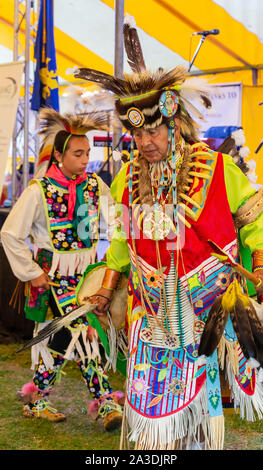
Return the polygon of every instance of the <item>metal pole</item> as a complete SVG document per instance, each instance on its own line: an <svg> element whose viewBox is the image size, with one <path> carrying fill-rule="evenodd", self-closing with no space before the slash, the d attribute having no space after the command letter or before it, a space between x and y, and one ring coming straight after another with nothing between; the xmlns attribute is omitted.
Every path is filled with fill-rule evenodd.
<svg viewBox="0 0 263 470"><path fill-rule="evenodd" d="M17 155L17 121L16 119L15 123L12 140L12 174L11 197L11 205L13 206L15 202L16 198L16 177ZM19 20L19 11L18 4L15 0L14 9L14 41L13 56L13 60L14 62L18 61L18 42Z"/></svg>
<svg viewBox="0 0 263 470"><path fill-rule="evenodd" d="M28 156L29 146L29 104L30 92L29 88L30 72L30 30L31 32L30 23L31 0L26 0L26 26L25 49L25 68L24 99L24 147L23 170L23 188L25 189L28 184L28 180L29 166L28 162L29 154Z"/></svg>
<svg viewBox="0 0 263 470"><path fill-rule="evenodd" d="M124 12L124 0L115 0L115 49L114 72L114 76L118 78L122 78L123 74L123 59L124 55L123 40L123 34ZM114 129L113 134L112 145L113 143L113 150L117 146L122 134L122 128L121 124ZM117 174L121 166L121 162L117 162L113 161L113 178Z"/></svg>
<svg viewBox="0 0 263 470"><path fill-rule="evenodd" d="M256 68L252 68L252 76L253 86L257 86L258 82L258 70Z"/></svg>
<svg viewBox="0 0 263 470"><path fill-rule="evenodd" d="M206 36L202 36L201 40L200 41L196 51L190 64L189 65L188 71L189 73L192 66L199 51L204 41Z"/></svg>

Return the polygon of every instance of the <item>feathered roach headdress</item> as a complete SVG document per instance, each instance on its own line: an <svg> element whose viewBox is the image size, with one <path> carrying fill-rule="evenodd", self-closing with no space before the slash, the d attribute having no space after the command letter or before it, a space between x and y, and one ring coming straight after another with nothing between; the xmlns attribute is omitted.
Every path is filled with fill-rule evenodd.
<svg viewBox="0 0 263 470"><path fill-rule="evenodd" d="M106 131L109 130L109 117L107 113L102 111L95 111L82 115L74 115L68 114L62 115L50 108L43 108L39 114L40 127L38 132L42 139L39 155L35 170L35 177L38 178L44 176L48 166L57 133L61 131L66 131L69 136L74 135L81 136L92 130L102 130Z"/></svg>
<svg viewBox="0 0 263 470"><path fill-rule="evenodd" d="M114 94L116 111L121 122L127 130L133 130L137 128L152 129L165 123L168 127L168 138L171 151L171 163L173 170L173 201L175 214L177 201L176 190L176 152L179 151L175 141L175 118L179 118L181 123L180 132L186 141L198 140L197 133L198 126L192 117L202 119L202 115L192 101L196 101L208 107L212 106L208 94L208 88L202 79L197 78L187 79L188 73L184 67L178 66L169 71L165 71L161 68L154 72L147 70L135 24L128 19L124 24L124 43L129 64L132 70L133 74L124 74L123 78L117 78L106 73L87 68L77 69L74 73L75 77L98 83L100 87ZM129 188L130 206L131 212L132 190L131 175L133 171L133 153L134 147L132 138L130 157L130 184Z"/></svg>
<svg viewBox="0 0 263 470"><path fill-rule="evenodd" d="M174 124L173 118L178 117L181 121L181 131L186 140L197 140L197 126L193 118L202 119L202 115L197 107L193 105L193 101L198 102L207 107L212 106L208 94L208 88L203 79L195 78L186 79L188 75L187 70L182 66L177 66L168 72L160 68L154 72L147 71L136 28L130 19L124 23L124 43L128 61L133 73L124 75L123 80L105 73L87 68L79 68L74 73L75 77L98 83L102 88L114 93L116 109L120 120L126 129L131 130L138 127L153 128L165 123L172 128Z"/></svg>

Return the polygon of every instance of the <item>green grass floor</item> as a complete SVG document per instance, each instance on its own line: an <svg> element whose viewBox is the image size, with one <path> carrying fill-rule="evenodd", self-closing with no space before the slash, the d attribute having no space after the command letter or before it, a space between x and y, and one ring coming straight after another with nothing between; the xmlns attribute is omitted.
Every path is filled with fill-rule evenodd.
<svg viewBox="0 0 263 470"><path fill-rule="evenodd" d="M53 423L40 419L33 420L22 416L22 405L17 398L17 392L25 382L32 381L30 350L26 350L18 354L15 353L21 345L17 344L0 345L0 450L119 450L120 430L109 432L104 431L102 420L93 421L87 413L87 408L90 398L77 366L74 362L69 362L64 369L66 373L59 384L55 387L50 400L53 406L63 413L67 415L66 421L59 423ZM240 419L238 415L232 414L226 414L225 450L263 450L263 420L248 423ZM110 381L114 389L123 390L124 382L122 374L109 372Z"/></svg>

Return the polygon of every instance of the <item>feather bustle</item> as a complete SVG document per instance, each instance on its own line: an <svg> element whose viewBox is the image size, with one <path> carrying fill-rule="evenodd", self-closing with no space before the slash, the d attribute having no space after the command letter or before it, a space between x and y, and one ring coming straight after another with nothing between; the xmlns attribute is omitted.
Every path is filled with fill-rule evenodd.
<svg viewBox="0 0 263 470"><path fill-rule="evenodd" d="M69 326L71 322L80 316L88 312L92 312L92 310L97 306L94 304L86 303L85 305L75 309L68 313L63 316L55 318L55 319L41 330L40 330L38 334L34 337L21 348L16 352L20 352L40 342L54 334L60 330L61 328Z"/></svg>

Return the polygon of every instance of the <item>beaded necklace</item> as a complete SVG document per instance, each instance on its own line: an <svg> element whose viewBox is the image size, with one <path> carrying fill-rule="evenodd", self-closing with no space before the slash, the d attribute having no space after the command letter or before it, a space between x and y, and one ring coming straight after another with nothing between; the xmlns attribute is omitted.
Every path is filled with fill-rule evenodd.
<svg viewBox="0 0 263 470"><path fill-rule="evenodd" d="M129 210L130 230L135 258L137 272L139 280L139 286L141 293L141 299L144 312L145 311L148 325L151 323L144 299L145 298L148 304L155 322L161 329L167 335L176 343L178 343L178 337L171 329L171 322L169 318L175 301L178 284L178 279L177 268L175 273L176 279L174 286L173 298L171 304L168 309L165 288L165 283L163 275L163 269L161 263L158 240L156 240L156 244L157 264L162 283L161 296L163 296L164 305L164 309L162 309L162 319L160 320L153 310L148 294L144 286L140 267L137 255L134 237L134 231L132 219L132 193L133 159L134 145L132 139L130 159L129 178L128 186L129 194ZM155 196L153 184L152 185L152 194L154 202L154 208L153 215L157 211L164 207L170 192L172 189L173 212L173 219L176 229L177 236L179 235L177 217L177 212L176 208L177 204L176 180L177 170L183 159L183 152L184 140L180 137L180 143L176 144L173 129L169 129L168 136L169 141L168 146L171 150L171 155L167 160L167 164L164 168L157 188L157 195ZM169 169L169 164L172 171L172 184L165 197L163 196L164 190L168 185L163 183L165 182L166 173ZM178 266L178 261L179 257L177 255L176 269ZM169 330L165 325L169 325Z"/></svg>

